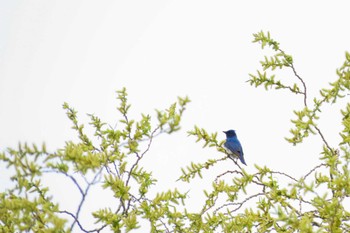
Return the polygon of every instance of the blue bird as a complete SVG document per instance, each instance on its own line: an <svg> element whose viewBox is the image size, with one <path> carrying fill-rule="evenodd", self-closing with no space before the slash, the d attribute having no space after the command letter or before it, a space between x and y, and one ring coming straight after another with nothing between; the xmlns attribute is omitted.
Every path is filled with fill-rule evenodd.
<svg viewBox="0 0 350 233"><path fill-rule="evenodd" d="M224 144L225 148L228 150L229 154L229 158L233 159L233 156L238 157L243 164L246 165L246 163L243 156L243 150L241 145L237 137L235 130L230 130L226 131L222 131L226 134L226 141Z"/></svg>

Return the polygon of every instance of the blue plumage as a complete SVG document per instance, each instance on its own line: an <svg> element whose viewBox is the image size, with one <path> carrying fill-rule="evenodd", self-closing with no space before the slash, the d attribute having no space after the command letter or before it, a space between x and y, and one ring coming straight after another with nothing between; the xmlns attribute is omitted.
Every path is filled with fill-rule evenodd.
<svg viewBox="0 0 350 233"><path fill-rule="evenodd" d="M241 145L234 130L223 131L226 135L226 141L224 144L225 148L227 149L229 153L229 156L232 160L234 157L232 156L238 157L243 164L246 165L246 163L244 159L242 146Z"/></svg>

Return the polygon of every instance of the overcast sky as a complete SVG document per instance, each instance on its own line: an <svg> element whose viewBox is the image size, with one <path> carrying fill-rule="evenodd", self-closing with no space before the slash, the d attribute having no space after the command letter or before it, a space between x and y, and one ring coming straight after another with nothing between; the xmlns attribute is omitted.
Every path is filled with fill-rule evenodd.
<svg viewBox="0 0 350 233"><path fill-rule="evenodd" d="M86 113L94 113L112 125L117 122L115 91L125 86L128 90L133 116L138 117L140 113L153 113L155 108L166 108L180 96L188 95L192 101L183 119L182 130L175 135L157 138L145 164L156 166L154 173L163 177L159 181L167 184L166 180L180 174L180 168L190 163L219 156L215 150L204 150L186 132L197 125L211 132L219 132L220 139L224 139L223 130L235 129L244 148L248 171L254 171L254 163L285 171L297 176L306 172L317 162L321 145L318 137L312 137L305 141L305 145L293 147L282 138L289 136L290 120L293 116L292 110L302 108L302 98L283 91L266 91L248 86L248 73L254 73L259 68L259 61L263 56L259 45L251 43L253 34L261 30L269 31L285 51L293 56L296 69L308 86L310 102L318 93L318 89L336 79L335 70L343 63L345 51L350 51L349 1L165 1L76 1L68 0L50 1L44 0L32 1L0 0L0 149L16 146L19 141L40 143L45 141L50 149L55 149L63 146L66 140L75 139L70 123L62 108L63 102L67 102L77 110L82 121L87 121ZM332 146L336 147L339 142L340 112L326 108L320 126ZM230 168L233 164L228 161L221 163L223 170ZM283 78L293 79L292 73L282 72Z"/></svg>

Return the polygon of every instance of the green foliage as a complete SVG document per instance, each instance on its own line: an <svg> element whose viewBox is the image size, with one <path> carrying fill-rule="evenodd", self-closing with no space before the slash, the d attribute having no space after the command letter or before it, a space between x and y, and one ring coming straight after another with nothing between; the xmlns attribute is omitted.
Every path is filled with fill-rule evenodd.
<svg viewBox="0 0 350 233"><path fill-rule="evenodd" d="M67 141L64 147L52 152L48 152L44 143L40 150L37 146L19 145L18 149L9 149L0 154L0 159L7 167L13 168L14 174L10 177L15 186L0 194L0 232L69 232L78 227L80 232L99 232L103 229L108 228L115 232L128 232L140 227L139 221L143 218L149 220L154 232L163 227L161 223L165 213L172 217L176 212L170 207L182 203L186 196L177 190L159 194L153 200L149 193L150 187L156 184L157 180L153 176L151 171L147 171L142 165L142 161L151 147L154 137L165 133L170 134L180 129L181 118L186 106L190 102L188 98L180 98L166 110L156 110L156 120L154 124L150 115L141 114L140 120L129 119L129 111L131 106L128 102L126 88L116 92L119 103L117 109L121 116L116 128L112 128L98 117L92 114L87 114L90 118L89 124L93 130L93 135L88 135L85 131L85 125L78 121L77 111L64 102L63 107L72 124L72 129L76 131L78 136L78 141ZM49 187L45 187L41 184L41 180L45 174L51 174L62 175L72 182L80 194L81 198L75 211L71 211L60 209L59 204L52 201L54 193L50 193ZM95 217L97 224L95 229L88 230L82 225L80 217L82 209L86 201L86 197L93 186L99 186L112 192L118 204L114 209L103 207L91 214ZM163 214L158 214L154 212L155 207Z"/></svg>
<svg viewBox="0 0 350 233"><path fill-rule="evenodd" d="M274 41L271 37L269 31L266 35L262 30L261 32L254 34L254 38L253 43L261 43L263 49L268 45L275 52L273 56L269 57L265 56L264 60L260 61L262 66L263 72L258 70L257 75L249 74L250 78L248 81L250 85L254 85L256 87L263 85L267 91L269 88L280 89L289 89L292 93L299 94L305 94L306 88L304 81L298 76L296 72L293 64L293 60L292 56L285 53L280 47L278 42ZM266 72L268 70L274 71L277 68L281 69L284 68L291 68L298 79L303 85L303 91L296 82L292 85L285 84L280 80L276 80L275 75L268 76Z"/></svg>
<svg viewBox="0 0 350 233"><path fill-rule="evenodd" d="M205 198L200 209L196 211L191 210L185 205L195 198L186 193L182 193L175 187L171 190L161 190L153 196L149 190L157 184L157 178L141 164L148 153L155 137L161 134L170 134L179 130L182 116L189 102L189 98L180 98L166 110L156 110L155 117L142 113L139 119L131 119L127 93L125 88L117 92L119 120L114 129L94 114L89 114L93 135L86 134L85 124L79 123L76 111L66 103L63 106L78 137L77 141L68 141L63 148L48 152L44 143L41 147L36 145L20 144L17 149L10 148L0 153L0 161L12 171L11 179L13 186L0 193L0 232L100 232L107 230L114 232L139 232L147 221L151 232L350 232L350 216L349 207L345 204L350 195L350 102L340 111L340 120L343 127L339 134L341 139L335 146L329 143L318 124L324 105L334 103L350 94L350 54L346 52L344 64L336 71L337 79L326 88L320 90L319 96L310 97L304 79L297 73L292 56L282 50L280 44L271 37L270 33L261 32L254 34L253 42L261 44L262 49L271 48L273 56L265 56L256 75L250 74L247 82L254 87L263 87L267 90L274 89L284 90L302 97L302 108L294 111L293 126L286 140L293 145L305 143L304 139L314 134L324 144L318 153L320 162L301 177L294 177L284 172L275 170L255 164L248 173L235 159L233 168L218 174L211 180L205 176L229 158L223 146L223 141L218 141L216 132L211 133L197 126L187 133L203 144L203 148L214 150L213 157L204 162L192 162L187 167L183 168L177 184L183 182L192 183L194 178L202 179L211 184L211 188L203 190ZM44 186L42 180L46 174L65 177L73 185L81 196L74 211L62 209L59 204L52 201L55 194L50 191L50 187ZM89 230L82 222L81 215L88 194L96 185L114 194L115 202L112 206L100 206L98 210L90 213L96 220L94 228ZM277 68L292 72L289 79L281 79L274 73Z"/></svg>
<svg viewBox="0 0 350 233"><path fill-rule="evenodd" d="M341 110L343 129L340 133L342 139L338 145L330 145L326 139L317 123L322 116L322 107L328 103L334 103L339 99L349 95L350 85L349 53L346 53L346 61L337 71L338 79L334 82L330 83L330 87L322 89L319 97L314 97L312 104L308 101L310 97L304 80L296 71L292 57L281 49L280 44L271 38L269 33L260 32L254 35L253 43L260 43L263 49L270 47L274 55L270 57L265 56L261 63L261 70L257 70L257 75L250 74L249 84L256 87L260 87L286 90L303 97L303 109L294 111L296 118L292 120L293 127L290 131L292 136L285 139L294 145L302 143L305 138L317 134L324 145L320 150L320 163L316 166L310 168L309 172L298 178L280 171L274 171L266 167L255 166L256 172L248 173L236 162L237 168L218 174L213 182L211 191L205 190L206 201L200 213L196 214L191 220L197 228L191 228L205 232L346 232L350 232L350 208L345 204L350 194L349 165L350 143L349 138L350 132L349 128L350 104L346 105L345 109ZM188 134L197 138L197 142L203 142L204 147L215 147L218 153L223 155L222 158L209 159L203 163L192 163L186 169L182 169L181 181L191 182L194 177L203 178L205 169L218 165L219 161L228 159L222 146L223 142L217 142L216 133L210 133L196 126ZM275 74L271 74L276 68L290 70L296 82L290 85L291 79L287 80L277 79Z"/></svg>

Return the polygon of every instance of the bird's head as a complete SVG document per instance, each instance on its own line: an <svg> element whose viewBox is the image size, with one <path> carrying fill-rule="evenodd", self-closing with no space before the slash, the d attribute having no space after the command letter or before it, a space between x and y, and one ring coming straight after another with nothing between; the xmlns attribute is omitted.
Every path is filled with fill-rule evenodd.
<svg viewBox="0 0 350 233"><path fill-rule="evenodd" d="M236 137L236 133L235 130L230 130L226 131L222 131L226 134L227 139L228 138Z"/></svg>

